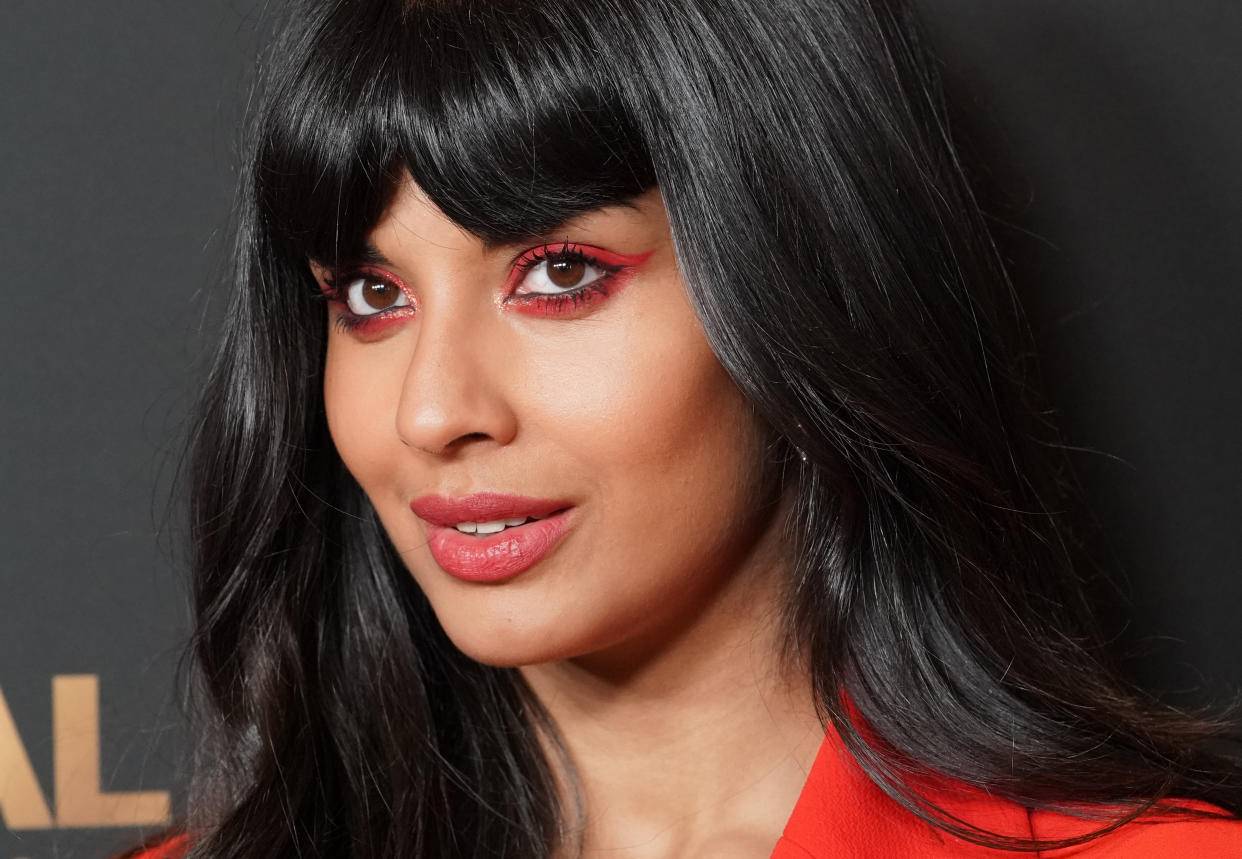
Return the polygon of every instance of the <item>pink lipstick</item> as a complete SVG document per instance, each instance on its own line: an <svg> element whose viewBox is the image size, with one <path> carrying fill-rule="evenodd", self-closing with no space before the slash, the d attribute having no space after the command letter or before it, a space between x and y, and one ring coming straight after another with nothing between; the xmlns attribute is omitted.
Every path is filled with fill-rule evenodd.
<svg viewBox="0 0 1242 859"><path fill-rule="evenodd" d="M467 582L497 582L513 577L539 562L556 546L573 525L573 507L563 500L541 499L493 493L479 493L455 498L433 495L413 499L410 505L412 512L426 523L430 550L436 563L449 574Z"/></svg>

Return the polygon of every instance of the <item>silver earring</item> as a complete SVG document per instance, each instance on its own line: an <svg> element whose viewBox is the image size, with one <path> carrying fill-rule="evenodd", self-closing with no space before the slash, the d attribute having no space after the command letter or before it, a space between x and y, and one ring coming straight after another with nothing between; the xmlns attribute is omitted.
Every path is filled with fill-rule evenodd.
<svg viewBox="0 0 1242 859"><path fill-rule="evenodd" d="M798 453L802 462L808 462L808 458L806 453L801 448L794 444L794 448ZM802 424L797 422L796 427L800 432L802 429Z"/></svg>

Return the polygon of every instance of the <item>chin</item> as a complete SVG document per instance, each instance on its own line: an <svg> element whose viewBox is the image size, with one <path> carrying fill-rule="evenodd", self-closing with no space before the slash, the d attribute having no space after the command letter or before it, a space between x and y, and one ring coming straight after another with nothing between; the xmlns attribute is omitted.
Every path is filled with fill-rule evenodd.
<svg viewBox="0 0 1242 859"><path fill-rule="evenodd" d="M487 628L477 627L468 633L455 634L453 630L446 628L446 632L453 643L461 652L476 662L498 668L514 668L562 660L578 655L580 651L564 642L559 642L545 632L533 631L526 635L510 629L494 635Z"/></svg>
<svg viewBox="0 0 1242 859"><path fill-rule="evenodd" d="M607 612L600 613L597 601L582 598L583 589L566 582L559 569L534 570L504 582L485 584L462 582L429 563L411 565L412 575L428 601L444 633L458 650L473 660L489 666L512 668L570 659L606 645L616 624Z"/></svg>
<svg viewBox="0 0 1242 859"><path fill-rule="evenodd" d="M491 666L510 668L549 662L570 658L590 649L589 643L581 641L574 631L567 627L562 612L539 613L521 605L521 601L504 601L501 605L470 603L438 606L433 598L432 606L444 632L459 650L474 661Z"/></svg>

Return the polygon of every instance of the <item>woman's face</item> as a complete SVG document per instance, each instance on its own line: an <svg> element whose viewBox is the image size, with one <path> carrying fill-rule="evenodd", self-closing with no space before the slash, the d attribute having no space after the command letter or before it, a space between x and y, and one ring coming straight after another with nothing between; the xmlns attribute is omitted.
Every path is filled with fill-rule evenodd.
<svg viewBox="0 0 1242 859"><path fill-rule="evenodd" d="M311 264L330 299L325 395L328 423L339 454L372 502L391 540L457 647L478 661L496 665L525 665L628 647L653 647L691 625L705 607L776 572L770 555L757 552L778 529L774 500L761 468L766 440L749 408L709 348L675 264L667 218L658 191L572 219L547 236L515 246L489 247L454 224L407 181L369 238L374 263L334 274Z"/></svg>

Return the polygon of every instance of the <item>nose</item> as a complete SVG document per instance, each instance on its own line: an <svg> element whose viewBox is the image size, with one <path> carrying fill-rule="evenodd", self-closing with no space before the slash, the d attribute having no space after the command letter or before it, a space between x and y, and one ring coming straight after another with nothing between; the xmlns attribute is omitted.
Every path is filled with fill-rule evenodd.
<svg viewBox="0 0 1242 859"><path fill-rule="evenodd" d="M397 434L406 445L437 456L448 455L475 442L491 441L501 445L508 444L517 433L517 420L510 394L513 388L506 376L512 362L505 360L504 337L465 317L431 316L425 314L420 318L416 345L405 375L397 413Z"/></svg>

